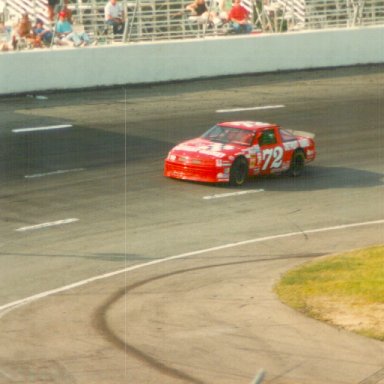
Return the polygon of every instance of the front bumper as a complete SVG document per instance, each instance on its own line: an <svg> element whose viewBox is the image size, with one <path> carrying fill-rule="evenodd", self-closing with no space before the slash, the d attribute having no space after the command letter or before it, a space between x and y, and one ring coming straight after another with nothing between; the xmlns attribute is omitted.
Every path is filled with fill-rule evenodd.
<svg viewBox="0 0 384 384"><path fill-rule="evenodd" d="M166 160L164 166L164 176L178 179L211 183L228 182L229 180L229 170L222 167L205 167L200 165L184 164Z"/></svg>

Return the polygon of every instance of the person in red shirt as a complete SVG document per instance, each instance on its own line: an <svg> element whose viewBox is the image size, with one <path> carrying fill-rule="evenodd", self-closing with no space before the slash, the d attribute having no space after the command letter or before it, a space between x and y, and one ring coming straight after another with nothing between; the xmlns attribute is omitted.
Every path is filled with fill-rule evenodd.
<svg viewBox="0 0 384 384"><path fill-rule="evenodd" d="M230 23L232 31L235 33L250 33L252 30L252 26L249 19L249 14L248 10L241 5L241 0L233 0L233 5L228 15L228 22Z"/></svg>

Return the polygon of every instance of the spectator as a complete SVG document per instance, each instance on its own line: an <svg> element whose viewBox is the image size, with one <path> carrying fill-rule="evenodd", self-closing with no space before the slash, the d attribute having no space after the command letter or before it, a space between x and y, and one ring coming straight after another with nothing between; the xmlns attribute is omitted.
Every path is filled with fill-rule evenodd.
<svg viewBox="0 0 384 384"><path fill-rule="evenodd" d="M67 13L68 21L72 22L71 18L72 16L72 12L68 9L67 4L68 6L68 0L48 0L47 8L48 10L48 18L50 22L51 22L55 21L55 17L56 13L60 10L60 6L63 2L64 4L62 10L65 10Z"/></svg>
<svg viewBox="0 0 384 384"><path fill-rule="evenodd" d="M4 23L0 21L0 51L2 52L6 52L10 50L11 33L11 29L4 24Z"/></svg>
<svg viewBox="0 0 384 384"><path fill-rule="evenodd" d="M74 31L71 23L67 19L67 15L65 11L61 11L59 14L59 20L56 25L56 42L60 45L65 45L72 42L75 47L79 47L82 45L90 45L90 39L88 35L84 32L79 34Z"/></svg>
<svg viewBox="0 0 384 384"><path fill-rule="evenodd" d="M67 20L72 24L73 23L72 18L72 11L68 8L67 4L67 0L65 0L64 3L63 7L60 11L60 12L64 12L66 15Z"/></svg>
<svg viewBox="0 0 384 384"><path fill-rule="evenodd" d="M229 19L228 18L228 14L230 10L232 7L232 1L230 0L219 0L218 4L219 6L219 15L220 19L225 20Z"/></svg>
<svg viewBox="0 0 384 384"><path fill-rule="evenodd" d="M195 0L194 2L186 6L186 10L191 12L191 15L194 16L201 16L208 13L208 9L206 5L205 0Z"/></svg>
<svg viewBox="0 0 384 384"><path fill-rule="evenodd" d="M48 12L48 19L52 22L53 22L55 18L56 8L59 4L59 0L48 0L47 8Z"/></svg>
<svg viewBox="0 0 384 384"><path fill-rule="evenodd" d="M228 23L229 21L232 32L237 33L250 33L252 30L252 26L249 20L249 14L248 10L241 5L241 0L233 0L233 5L228 15Z"/></svg>
<svg viewBox="0 0 384 384"><path fill-rule="evenodd" d="M42 20L38 18L32 30L33 31L34 39L34 43L35 47L39 47L50 46L52 39L53 35L51 31L45 28Z"/></svg>
<svg viewBox="0 0 384 384"><path fill-rule="evenodd" d="M217 17L215 13L216 12L211 12L209 11L207 6L206 5L205 0L195 0L194 2L186 6L186 10L192 13L188 20L195 21L200 24L204 24L207 23L211 24L215 24L220 21Z"/></svg>
<svg viewBox="0 0 384 384"><path fill-rule="evenodd" d="M21 18L20 20L16 25L14 30L14 34L12 38L12 45L14 49L20 49L28 46L29 43L33 40L32 29L32 25L29 19L29 17L28 13L24 13Z"/></svg>
<svg viewBox="0 0 384 384"><path fill-rule="evenodd" d="M105 17L105 23L113 28L113 34L117 35L119 34L123 34L124 28L124 14L122 6L116 1L118 0L109 0L104 9Z"/></svg>

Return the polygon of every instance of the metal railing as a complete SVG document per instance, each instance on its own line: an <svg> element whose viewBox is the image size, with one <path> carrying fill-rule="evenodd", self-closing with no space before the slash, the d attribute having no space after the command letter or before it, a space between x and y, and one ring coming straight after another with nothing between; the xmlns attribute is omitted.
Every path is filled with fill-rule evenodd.
<svg viewBox="0 0 384 384"><path fill-rule="evenodd" d="M225 29L221 29L216 25L212 24L207 21L202 23L190 20L189 15L184 8L192 1L188 0L138 0L135 2L122 2L124 7L126 20L124 32L121 36L112 36L111 30L105 25L104 18L104 10L105 2L101 2L97 0L92 0L90 3L72 4L68 7L72 10L73 19L79 24L84 25L85 31L94 36L100 43L116 41L131 42L192 38L224 33Z"/></svg>
<svg viewBox="0 0 384 384"><path fill-rule="evenodd" d="M384 25L384 0L243 0L243 3L248 9L256 31L271 33L277 32L334 28L343 28L374 25ZM138 0L134 2L122 1L128 20L127 29L124 34L124 41L164 40L219 35L227 32L225 21L224 19L221 24L201 23L191 20L185 8L192 0ZM98 32L104 23L104 9L105 1L95 0L80 0L70 5L76 18L77 14L79 22L85 25L88 30ZM218 0L206 1L211 13L220 14Z"/></svg>
<svg viewBox="0 0 384 384"><path fill-rule="evenodd" d="M200 22L191 19L185 7L193 0L119 0L125 11L126 20L124 32L121 36L114 36L109 28L105 25L104 16L104 8L107 0L68 0L68 6L71 10L75 25L80 26L90 35L97 44L110 44L116 41L127 42L196 38L226 34L228 30L228 24L223 20L213 23L207 20ZM242 0L244 4L250 12L254 31L269 33L289 31L334 28L344 28L374 25L384 25L384 0ZM3 4L0 14L5 22L9 20L15 21L23 12L27 11L33 20L36 16L46 20L46 0L0 0ZM218 20L220 15L219 0L206 0L209 12L216 15Z"/></svg>
<svg viewBox="0 0 384 384"><path fill-rule="evenodd" d="M262 29L277 32L281 32L287 30L306 30L336 28L344 28L360 26L379 25L384 25L384 0L278 0L264 2L258 9Z"/></svg>

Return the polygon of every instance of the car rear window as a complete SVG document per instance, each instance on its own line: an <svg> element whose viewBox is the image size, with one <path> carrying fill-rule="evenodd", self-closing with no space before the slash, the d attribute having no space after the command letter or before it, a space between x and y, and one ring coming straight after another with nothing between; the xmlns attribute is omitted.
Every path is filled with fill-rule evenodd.
<svg viewBox="0 0 384 384"><path fill-rule="evenodd" d="M293 134L286 130L282 129L280 129L280 132L283 143L284 142L296 140L296 138Z"/></svg>

